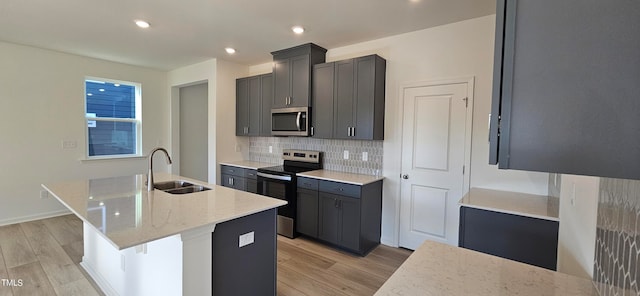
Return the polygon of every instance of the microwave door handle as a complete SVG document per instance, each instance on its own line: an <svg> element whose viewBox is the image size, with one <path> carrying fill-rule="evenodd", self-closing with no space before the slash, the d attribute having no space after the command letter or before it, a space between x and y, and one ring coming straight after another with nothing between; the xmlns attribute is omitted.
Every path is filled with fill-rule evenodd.
<svg viewBox="0 0 640 296"><path fill-rule="evenodd" d="M296 120L296 124L298 131L301 131L301 125L300 123L302 112L298 112Z"/></svg>

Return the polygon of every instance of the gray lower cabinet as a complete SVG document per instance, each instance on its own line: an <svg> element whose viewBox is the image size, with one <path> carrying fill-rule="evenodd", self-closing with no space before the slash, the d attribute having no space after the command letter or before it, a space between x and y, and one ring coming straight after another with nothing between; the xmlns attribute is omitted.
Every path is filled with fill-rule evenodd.
<svg viewBox="0 0 640 296"><path fill-rule="evenodd" d="M236 79L236 136L270 136L271 132L271 109L272 87L272 74L266 74L243 78Z"/></svg>
<svg viewBox="0 0 640 296"><path fill-rule="evenodd" d="M221 184L222 186L244 191L255 193L257 193L257 179L256 170L249 169L232 166L225 165L221 165Z"/></svg>
<svg viewBox="0 0 640 296"><path fill-rule="evenodd" d="M276 208L248 216L235 219L216 225L215 230L212 235L212 260L213 276L212 281L213 295L237 295L241 296L266 295L276 295L277 256L276 221ZM254 242L244 246L239 246L239 237L248 233L253 233Z"/></svg>
<svg viewBox="0 0 640 296"><path fill-rule="evenodd" d="M314 64L324 63L326 51L327 50L312 43L308 43L298 46L273 52L273 96L271 106L275 108L306 107L310 105L312 68Z"/></svg>
<svg viewBox="0 0 640 296"><path fill-rule="evenodd" d="M498 164L498 168L598 176L628 179L640 179L640 101L640 33L640 1L616 0L607 1L585 0L498 0L497 10L490 141L490 163Z"/></svg>
<svg viewBox="0 0 640 296"><path fill-rule="evenodd" d="M556 271L558 243L559 222L555 221L493 211L462 206L460 210L459 241L459 246L465 248L505 258L545 268Z"/></svg>
<svg viewBox="0 0 640 296"><path fill-rule="evenodd" d="M379 244L381 227L382 189L382 180L361 186L337 182L298 177L298 214L297 229L299 233L315 238L330 244L361 255L365 255Z"/></svg>
<svg viewBox="0 0 640 296"><path fill-rule="evenodd" d="M376 55L371 55L357 58L315 65L313 76L313 91L312 136L319 138L327 138L361 140L384 140L385 78L386 60Z"/></svg>

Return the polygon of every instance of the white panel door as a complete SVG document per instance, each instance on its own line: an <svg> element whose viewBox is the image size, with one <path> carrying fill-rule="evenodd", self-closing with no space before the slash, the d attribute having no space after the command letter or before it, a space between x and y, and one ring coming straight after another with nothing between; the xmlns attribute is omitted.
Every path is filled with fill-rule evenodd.
<svg viewBox="0 0 640 296"><path fill-rule="evenodd" d="M464 187L465 146L467 142L467 120L471 120L471 113L468 104L468 83L454 83L403 88L403 99L402 164L399 244L403 247L415 249L426 240L432 240L457 245L458 235L459 200L466 191Z"/></svg>

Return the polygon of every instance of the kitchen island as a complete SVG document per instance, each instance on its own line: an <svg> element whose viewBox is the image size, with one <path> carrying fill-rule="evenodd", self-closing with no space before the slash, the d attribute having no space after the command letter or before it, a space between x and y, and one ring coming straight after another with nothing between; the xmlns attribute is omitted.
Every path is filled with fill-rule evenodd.
<svg viewBox="0 0 640 296"><path fill-rule="evenodd" d="M486 254L458 247L427 241L420 246L395 272L376 293L375 296L401 295L474 296L521 295L593 296L598 295L593 284L590 280Z"/></svg>
<svg viewBox="0 0 640 296"><path fill-rule="evenodd" d="M255 265L229 264L230 260L237 256L241 260L257 260L267 263L267 272L261 275L261 281L273 282L275 295L276 234L275 229L276 208L287 203L280 200L205 183L175 175L156 173L156 183L173 180L182 180L211 189L209 190L185 194L171 194L160 190L146 191L145 175L140 175L76 181L41 185L83 221L84 241L84 255L81 264L107 295L211 295L219 288L214 286L218 275L228 281L229 276L246 268L246 275L261 269L256 267L260 262L254 261ZM228 267L229 272L219 272ZM256 254L260 254L259 259L253 258Z"/></svg>

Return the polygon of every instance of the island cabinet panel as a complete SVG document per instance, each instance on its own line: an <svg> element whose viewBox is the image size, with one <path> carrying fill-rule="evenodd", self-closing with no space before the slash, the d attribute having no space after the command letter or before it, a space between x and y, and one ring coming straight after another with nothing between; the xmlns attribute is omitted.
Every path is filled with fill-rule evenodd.
<svg viewBox="0 0 640 296"><path fill-rule="evenodd" d="M295 47L274 52L272 52L273 58L273 89L272 108L308 107L310 104L312 69L313 65L325 62L326 49L318 46L312 43L308 43Z"/></svg>
<svg viewBox="0 0 640 296"><path fill-rule="evenodd" d="M249 169L232 166L225 165L221 165L221 185L225 187L233 188L239 190L255 193L257 193L257 177L256 170Z"/></svg>
<svg viewBox="0 0 640 296"><path fill-rule="evenodd" d="M317 238L330 244L364 256L380 243L382 195L382 180L360 186L338 182L320 180L318 187L318 207ZM307 189L303 191L312 191Z"/></svg>
<svg viewBox="0 0 640 296"><path fill-rule="evenodd" d="M272 84L271 74L260 75L237 79L236 82L236 136L270 136L271 132L270 130L271 110Z"/></svg>
<svg viewBox="0 0 640 296"><path fill-rule="evenodd" d="M213 251L212 249L213 271L212 281L213 289L213 295L236 295L240 296L267 295L276 295L277 258L276 253L276 208L236 219L216 225L212 237ZM246 237L253 237L252 241Z"/></svg>
<svg viewBox="0 0 640 296"><path fill-rule="evenodd" d="M465 248L517 261L549 269L556 270L557 264L558 233L559 225L558 221L530 217L461 206L460 211L459 246Z"/></svg>
<svg viewBox="0 0 640 296"><path fill-rule="evenodd" d="M640 179L640 115L640 33L640 1L614 0L609 1L581 0L498 0L496 26L493 89L490 136L490 164L498 164L498 168L598 176L628 179Z"/></svg>

